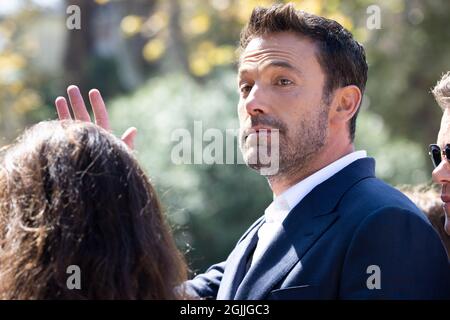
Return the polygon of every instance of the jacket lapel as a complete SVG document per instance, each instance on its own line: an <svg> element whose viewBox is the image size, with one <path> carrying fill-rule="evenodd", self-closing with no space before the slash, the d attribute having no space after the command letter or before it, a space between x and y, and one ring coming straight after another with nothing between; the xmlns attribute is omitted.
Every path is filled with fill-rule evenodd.
<svg viewBox="0 0 450 320"><path fill-rule="evenodd" d="M334 210L342 197L349 188L361 180L370 177L374 177L375 161L371 158L364 158L354 162L312 190L289 214L283 223L282 227L272 243L267 250L261 257L248 271L238 288L235 296L231 295L230 297L238 300L245 299L256 300L265 299L272 288L287 275L294 265L300 261L304 255L320 237L339 217L338 213Z"/></svg>
<svg viewBox="0 0 450 320"><path fill-rule="evenodd" d="M314 211L310 202L304 202L301 206L296 208L292 213L299 217L296 222L296 230L291 229L289 224L283 224L274 240L267 250L262 256L249 270L238 289L235 298L236 300L246 299L255 300L264 298L273 286L275 286L292 268L303 256L313 244L338 217L338 214L325 214L315 218L311 215Z"/></svg>
<svg viewBox="0 0 450 320"><path fill-rule="evenodd" d="M222 278L217 296L217 300L229 300L233 298L238 287L245 274L246 264L250 254L256 246L258 239L257 232L264 221L263 217L257 221L241 239L236 246L227 259L224 273Z"/></svg>

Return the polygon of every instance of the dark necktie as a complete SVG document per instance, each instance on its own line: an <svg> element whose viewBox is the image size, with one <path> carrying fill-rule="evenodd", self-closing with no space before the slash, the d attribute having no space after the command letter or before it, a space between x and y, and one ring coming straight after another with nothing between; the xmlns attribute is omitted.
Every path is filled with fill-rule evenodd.
<svg viewBox="0 0 450 320"><path fill-rule="evenodd" d="M253 255L255 251L256 247L256 244L255 247L249 254L248 257L246 264L245 270L245 274L247 273L252 263Z"/></svg>

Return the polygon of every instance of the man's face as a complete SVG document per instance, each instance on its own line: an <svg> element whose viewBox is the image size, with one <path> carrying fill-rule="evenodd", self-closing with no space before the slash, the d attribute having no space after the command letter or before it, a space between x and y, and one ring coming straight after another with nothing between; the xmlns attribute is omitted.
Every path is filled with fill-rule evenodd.
<svg viewBox="0 0 450 320"><path fill-rule="evenodd" d="M290 32L283 32L253 38L241 55L238 78L240 97L238 108L238 113L240 124L240 146L245 162L254 169L261 169L261 163L251 160L257 158L258 150L267 142L269 152L278 148L275 139L265 138L265 133L257 130L264 129L278 129L279 136L279 169L278 174L283 175L290 174L305 169L324 145L327 136L328 118L328 106L323 100L323 90L325 82L325 76L316 58L316 47L313 42L306 38L302 38Z"/></svg>
<svg viewBox="0 0 450 320"><path fill-rule="evenodd" d="M444 210L446 215L445 228L446 232L450 235L450 163L446 160L450 160L444 157L440 163L434 170L432 174L434 182L438 183L442 185L442 192L441 197L444 204ZM437 144L440 146L441 150L444 150L446 145L450 143L450 109L446 108L443 115L441 122L440 130L438 134Z"/></svg>

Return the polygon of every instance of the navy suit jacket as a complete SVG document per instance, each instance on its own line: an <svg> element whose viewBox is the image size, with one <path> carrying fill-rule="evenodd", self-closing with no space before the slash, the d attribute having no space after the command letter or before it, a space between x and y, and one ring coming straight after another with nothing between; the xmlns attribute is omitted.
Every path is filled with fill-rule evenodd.
<svg viewBox="0 0 450 320"><path fill-rule="evenodd" d="M374 174L375 162L373 158L364 158L354 162L312 190L290 213L283 223L283 228L260 259L246 272L246 264L257 243L257 231L264 221L264 216L257 220L240 239L226 261L215 265L186 283L189 292L204 298L223 299L424 299L450 299L450 264L441 240L424 215L413 203L400 192L376 178Z"/></svg>

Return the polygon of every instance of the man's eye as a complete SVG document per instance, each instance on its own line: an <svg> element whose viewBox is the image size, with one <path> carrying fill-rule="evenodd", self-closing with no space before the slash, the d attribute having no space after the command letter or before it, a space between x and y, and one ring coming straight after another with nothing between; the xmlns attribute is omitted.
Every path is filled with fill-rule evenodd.
<svg viewBox="0 0 450 320"><path fill-rule="evenodd" d="M240 92L244 94L246 94L250 92L252 88L250 85L242 85L240 88Z"/></svg>
<svg viewBox="0 0 450 320"><path fill-rule="evenodd" d="M291 80L282 78L282 79L277 80L277 84L283 86L287 86L293 84L293 82Z"/></svg>

